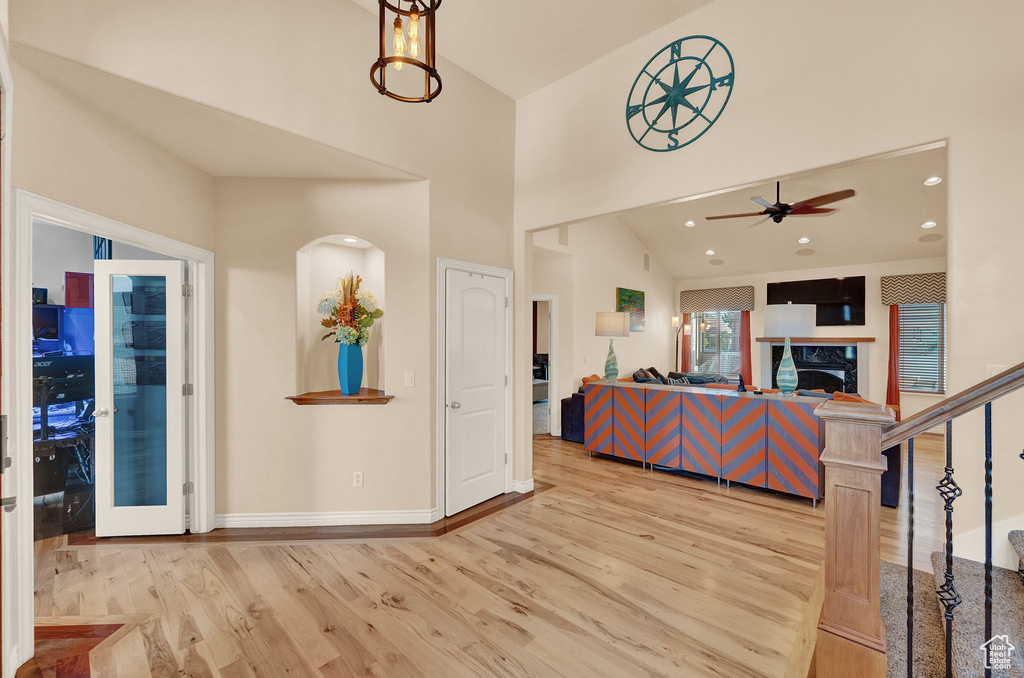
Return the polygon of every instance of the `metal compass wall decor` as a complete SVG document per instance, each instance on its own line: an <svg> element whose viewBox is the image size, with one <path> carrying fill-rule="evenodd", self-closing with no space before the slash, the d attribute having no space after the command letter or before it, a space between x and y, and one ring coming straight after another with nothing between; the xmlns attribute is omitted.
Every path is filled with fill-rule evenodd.
<svg viewBox="0 0 1024 678"><path fill-rule="evenodd" d="M669 44L652 57L637 76L627 99L626 120L630 134L639 145L651 151L662 152L675 150L696 141L718 120L731 95L734 77L734 65L730 52L721 42L708 36L689 36Z"/></svg>

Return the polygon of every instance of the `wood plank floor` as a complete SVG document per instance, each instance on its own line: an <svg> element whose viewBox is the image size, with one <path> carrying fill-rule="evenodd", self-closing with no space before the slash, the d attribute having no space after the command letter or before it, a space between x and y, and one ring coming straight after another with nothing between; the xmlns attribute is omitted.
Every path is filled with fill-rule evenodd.
<svg viewBox="0 0 1024 678"><path fill-rule="evenodd" d="M293 542L284 534L262 540L213 543L68 544L64 537L36 543L36 604L37 623L98 624L132 618L117 643L105 643L90 654L93 676L132 678L187 676L198 678L477 677L782 676L823 554L823 506L762 491L659 473L605 459L590 459L580 446L544 436L535 437L535 478L554 487L436 537L371 537ZM940 506L931 489L941 468L941 438L919 439L918 452L917 554L937 549ZM905 510L883 509L883 556L902 563Z"/></svg>

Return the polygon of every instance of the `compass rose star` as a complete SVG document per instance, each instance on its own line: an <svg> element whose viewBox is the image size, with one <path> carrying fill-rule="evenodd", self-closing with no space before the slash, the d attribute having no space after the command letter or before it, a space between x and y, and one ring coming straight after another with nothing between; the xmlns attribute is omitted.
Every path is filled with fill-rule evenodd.
<svg viewBox="0 0 1024 678"><path fill-rule="evenodd" d="M667 111L671 111L673 128L677 127L678 110L680 106L687 108L697 115L701 110L688 101L688 96L707 88L708 84L691 87L689 85L693 78L701 69L703 62L699 62L684 80L680 81L678 63L674 65L673 81L671 86L658 79L657 84L664 90L665 95L652 101L648 105L663 103L663 106L654 120L655 125Z"/></svg>

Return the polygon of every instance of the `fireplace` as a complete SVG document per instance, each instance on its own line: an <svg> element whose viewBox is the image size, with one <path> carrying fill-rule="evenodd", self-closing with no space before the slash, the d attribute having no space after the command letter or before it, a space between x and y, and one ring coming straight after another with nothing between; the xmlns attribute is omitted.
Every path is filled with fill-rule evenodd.
<svg viewBox="0 0 1024 678"><path fill-rule="evenodd" d="M798 389L822 389L830 394L837 391L852 393L858 392L857 345L793 345L791 351L798 376ZM780 345L773 345L771 349L772 369L772 388L778 388L775 376L782 358L784 347Z"/></svg>

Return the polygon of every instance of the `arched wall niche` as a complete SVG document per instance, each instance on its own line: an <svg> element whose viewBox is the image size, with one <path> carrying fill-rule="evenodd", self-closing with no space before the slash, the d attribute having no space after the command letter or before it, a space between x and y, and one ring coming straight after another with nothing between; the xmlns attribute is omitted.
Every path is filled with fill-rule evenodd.
<svg viewBox="0 0 1024 678"><path fill-rule="evenodd" d="M330 339L321 340L326 331L320 324L321 317L315 308L322 293L337 288L338 279L352 272L362 278L362 287L373 293L385 312L385 255L383 251L365 239L346 234L336 234L317 239L300 248L296 255L296 393L335 390L339 388L337 370L338 345ZM362 386L367 388L384 389L385 378L384 347L387 313L372 327L369 341L364 348L364 370Z"/></svg>

